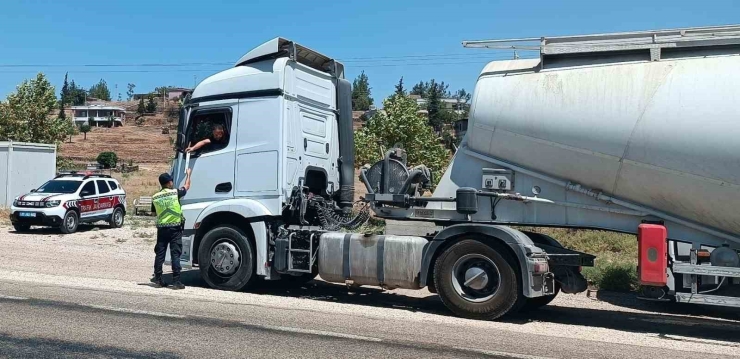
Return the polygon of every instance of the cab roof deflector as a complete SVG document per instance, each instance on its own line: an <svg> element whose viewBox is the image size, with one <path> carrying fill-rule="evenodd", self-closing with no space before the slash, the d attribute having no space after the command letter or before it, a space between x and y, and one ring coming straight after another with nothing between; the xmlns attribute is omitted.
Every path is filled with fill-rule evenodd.
<svg viewBox="0 0 740 359"><path fill-rule="evenodd" d="M241 66L271 58L289 57L293 60L317 70L330 73L336 77L340 78L344 78L344 66L339 62L329 57L311 49L284 38L278 37L261 44L244 55L236 62L235 67Z"/></svg>

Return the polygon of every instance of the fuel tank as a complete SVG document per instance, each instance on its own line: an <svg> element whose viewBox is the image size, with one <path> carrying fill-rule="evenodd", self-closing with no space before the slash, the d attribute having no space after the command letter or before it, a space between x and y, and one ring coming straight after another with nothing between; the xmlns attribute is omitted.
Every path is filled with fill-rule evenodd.
<svg viewBox="0 0 740 359"><path fill-rule="evenodd" d="M593 188L615 197L659 210L733 234L740 234L740 212L736 209L740 199L740 85L740 56L737 48L713 49L672 57L668 53L659 61L633 61L628 58L603 61L596 57L554 61L543 67L538 59L495 61L486 66L476 84L466 141L470 150L536 171Z"/></svg>
<svg viewBox="0 0 740 359"><path fill-rule="evenodd" d="M420 289L420 275L423 251L428 241L422 237L402 236L374 235L335 233L326 233L321 235L318 254L318 267L321 278L329 282L342 283L350 279L354 284L361 285L381 286L390 289L395 288Z"/></svg>

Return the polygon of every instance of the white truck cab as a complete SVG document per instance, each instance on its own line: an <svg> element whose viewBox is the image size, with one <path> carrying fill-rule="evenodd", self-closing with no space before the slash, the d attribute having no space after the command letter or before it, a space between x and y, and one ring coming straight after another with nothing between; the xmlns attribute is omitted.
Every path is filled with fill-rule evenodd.
<svg viewBox="0 0 740 359"><path fill-rule="evenodd" d="M205 79L196 88L181 117L178 144L181 149L209 137L214 126L221 125L225 131L222 143L205 147L191 154L189 165L193 170L192 177L193 186L181 201L186 221L182 264L199 264L197 249L203 233L216 225L228 223L243 229L254 241L257 275L271 277L268 259L266 218L280 218L295 191L305 187L310 193L336 199L341 185L340 166L346 166L345 185L351 187L353 182L353 154L341 161L338 115L342 112L351 137L351 103L340 104L340 95L349 100L350 85L343 77L343 64L283 38L276 38L248 52L231 68ZM185 155L180 151L173 169L176 181L184 181ZM351 206L352 194L345 195L344 207Z"/></svg>

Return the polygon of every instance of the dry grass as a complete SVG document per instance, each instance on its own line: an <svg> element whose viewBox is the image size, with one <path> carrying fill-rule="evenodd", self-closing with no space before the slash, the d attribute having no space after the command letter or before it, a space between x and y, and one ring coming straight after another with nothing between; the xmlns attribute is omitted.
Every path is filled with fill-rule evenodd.
<svg viewBox="0 0 740 359"><path fill-rule="evenodd" d="M78 162L94 162L100 152L111 151L116 153L120 161L132 161L136 164L143 163L160 163L168 161L174 154L173 147L170 140L174 134L173 130L168 134L161 134L161 126L153 125L147 125L139 127L127 124L123 127L111 128L93 128L91 132L87 133L87 140L82 133L72 137L72 143L66 142L60 145L59 156Z"/></svg>
<svg viewBox="0 0 740 359"><path fill-rule="evenodd" d="M158 176L164 172L169 172L169 165L163 163L155 164L141 165L139 171L125 174L112 172L113 177L119 180L126 192L129 211L133 214L133 201L143 196L150 196L159 191L160 187L158 180Z"/></svg>
<svg viewBox="0 0 740 359"><path fill-rule="evenodd" d="M6 226L11 224L9 218L10 210L5 208L0 208L0 225Z"/></svg>
<svg viewBox="0 0 740 359"><path fill-rule="evenodd" d="M548 235L556 239L565 247L597 256L594 267L583 267L583 274L588 280L601 289L619 291L628 291L637 289L637 274L636 270L637 260L637 241L634 235L623 234L604 231L564 229L558 228L540 228L536 229L528 228L531 230Z"/></svg>

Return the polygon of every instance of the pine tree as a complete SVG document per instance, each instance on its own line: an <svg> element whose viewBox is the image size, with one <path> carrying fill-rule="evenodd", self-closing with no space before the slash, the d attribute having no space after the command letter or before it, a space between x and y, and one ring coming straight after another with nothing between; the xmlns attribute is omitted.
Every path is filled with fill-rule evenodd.
<svg viewBox="0 0 740 359"><path fill-rule="evenodd" d="M395 87L395 94L405 96L406 94L406 90L404 89L403 82L403 77L401 77L398 84Z"/></svg>
<svg viewBox="0 0 740 359"><path fill-rule="evenodd" d="M141 98L140 99L137 108L137 112L139 115L143 115L146 111L146 107L145 106L143 97Z"/></svg>
<svg viewBox="0 0 740 359"><path fill-rule="evenodd" d="M428 124L436 130L439 131L444 123L441 114L443 109L441 108L442 104L443 91L442 84L436 82L433 78L429 83L426 99L428 115Z"/></svg>
<svg viewBox="0 0 740 359"><path fill-rule="evenodd" d="M133 99L134 93L134 89L136 86L136 85L132 83L128 83L127 86L128 90L127 91L128 101L130 101Z"/></svg>
<svg viewBox="0 0 740 359"><path fill-rule="evenodd" d="M371 89L367 75L365 75L364 71L354 80L352 88L352 109L355 111L365 111L369 110L371 105L373 105L373 99L374 98L370 97L371 93Z"/></svg>
<svg viewBox="0 0 740 359"><path fill-rule="evenodd" d="M59 113L58 117L63 120L66 120L66 115L64 110L65 106L65 105L69 100L69 92L68 75L66 72L62 89L60 93L59 109Z"/></svg>
<svg viewBox="0 0 740 359"><path fill-rule="evenodd" d="M156 112L157 106L154 100L153 96L149 96L148 102L146 106L146 109L147 113L152 113Z"/></svg>

